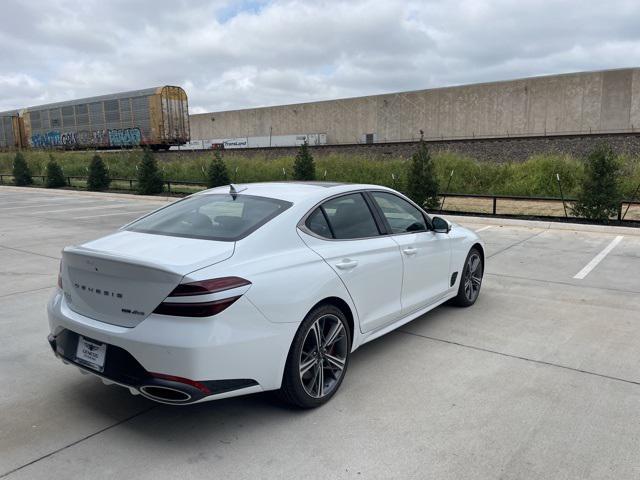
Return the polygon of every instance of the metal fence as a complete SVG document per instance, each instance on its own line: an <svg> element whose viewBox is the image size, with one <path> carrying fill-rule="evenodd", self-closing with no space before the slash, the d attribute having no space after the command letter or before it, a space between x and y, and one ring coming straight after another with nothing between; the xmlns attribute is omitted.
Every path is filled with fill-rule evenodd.
<svg viewBox="0 0 640 480"><path fill-rule="evenodd" d="M545 218L552 219L562 218L574 220L580 219L571 215L571 205L577 200L574 198L544 197L457 193L441 193L441 199L440 212L450 214L473 214L497 216ZM617 211L617 222L640 223L640 200L632 199L625 199L619 203ZM193 193L207 188L206 182L164 180L166 192L171 195L183 195ZM137 180L129 178L111 178L111 190L136 191ZM65 176L68 187L84 189L86 186L87 176ZM0 174L0 184L13 185L13 176L9 174ZM31 175L35 180L44 185L46 180L46 175Z"/></svg>
<svg viewBox="0 0 640 480"><path fill-rule="evenodd" d="M571 216L571 205L576 202L576 198L519 196L509 195L475 194L457 193L441 193L441 199L440 212L453 214L457 213L468 214L480 214L496 216L512 216L529 217L579 219L579 217ZM640 222L640 205L640 200L632 199L623 199L618 205L616 219L620 222ZM476 201L475 208L465 208L465 202L454 202L451 206L451 200L459 199ZM633 206L632 217L626 218ZM478 207L478 201L483 202ZM543 207L536 208L536 204Z"/></svg>

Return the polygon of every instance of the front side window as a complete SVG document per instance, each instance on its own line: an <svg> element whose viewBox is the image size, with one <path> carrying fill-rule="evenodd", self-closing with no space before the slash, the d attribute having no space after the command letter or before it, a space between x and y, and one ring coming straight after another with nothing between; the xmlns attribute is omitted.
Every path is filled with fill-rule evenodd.
<svg viewBox="0 0 640 480"><path fill-rule="evenodd" d="M381 210L391 229L394 234L423 231L427 230L425 219L421 211L405 200L393 194L382 192L371 192L372 197Z"/></svg>
<svg viewBox="0 0 640 480"><path fill-rule="evenodd" d="M169 206L137 221L128 226L126 230L144 233L224 241L236 241L243 238L281 213L292 205L288 202L270 198L236 194L235 198L229 194L205 194L193 196Z"/></svg>
<svg viewBox="0 0 640 480"><path fill-rule="evenodd" d="M350 239L374 237L380 234L372 214L362 195L358 193L346 195L329 200L321 206L328 221L329 227L334 239Z"/></svg>

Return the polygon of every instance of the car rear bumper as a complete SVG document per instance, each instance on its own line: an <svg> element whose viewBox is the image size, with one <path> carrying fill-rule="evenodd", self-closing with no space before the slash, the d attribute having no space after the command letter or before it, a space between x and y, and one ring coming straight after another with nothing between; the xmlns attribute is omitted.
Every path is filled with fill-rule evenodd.
<svg viewBox="0 0 640 480"><path fill-rule="evenodd" d="M160 402L174 404L195 403L213 395L218 395L258 386L257 381L249 379L207 380L187 383L187 379L178 377L160 376L148 371L127 351L113 345L108 345L109 357L102 371L96 371L76 361L75 356L79 335L71 330L63 329L56 336L49 334L48 341L53 350L55 355L65 362L107 380L105 383L112 383L122 386Z"/></svg>
<svg viewBox="0 0 640 480"><path fill-rule="evenodd" d="M80 315L69 308L62 293L58 290L47 304L50 332L48 340L57 356L66 363L74 364L82 370L101 377L107 383L115 383L128 388L134 393L138 392L156 401L164 401L155 393L170 394L170 390L177 390L175 401L169 399L163 403L185 404L279 388L290 345L297 328L297 324L277 324L270 322L246 299L242 298L222 313L210 318L186 318L152 314L137 326L130 328L113 325ZM100 343L108 344L104 371L98 373L74 360L79 335Z"/></svg>

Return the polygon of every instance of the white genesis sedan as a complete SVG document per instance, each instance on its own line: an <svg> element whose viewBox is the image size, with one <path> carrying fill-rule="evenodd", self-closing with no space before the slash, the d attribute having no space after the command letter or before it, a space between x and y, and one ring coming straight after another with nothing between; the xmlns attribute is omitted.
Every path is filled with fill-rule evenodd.
<svg viewBox="0 0 640 480"><path fill-rule="evenodd" d="M100 239L63 249L58 288L48 304L51 348L62 361L153 400L168 404L187 404L276 389L283 400L301 407L317 407L333 397L345 376L351 355L358 347L397 328L448 300L465 307L474 304L480 291L485 259L483 243L475 233L427 213L395 190L373 185L285 182L222 187L200 192L149 214Z"/></svg>

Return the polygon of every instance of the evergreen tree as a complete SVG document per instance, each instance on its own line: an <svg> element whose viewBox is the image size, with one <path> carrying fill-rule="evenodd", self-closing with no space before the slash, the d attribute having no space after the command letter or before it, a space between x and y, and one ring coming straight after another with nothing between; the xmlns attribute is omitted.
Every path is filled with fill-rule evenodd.
<svg viewBox="0 0 640 480"><path fill-rule="evenodd" d="M293 177L296 180L308 181L316 179L315 170L315 162L309 150L307 141L305 141L300 147L295 159Z"/></svg>
<svg viewBox="0 0 640 480"><path fill-rule="evenodd" d="M96 154L92 159L89 166L89 173L87 181L87 189L93 191L102 191L108 189L111 182L111 180L108 172L106 166L100 156Z"/></svg>
<svg viewBox="0 0 640 480"><path fill-rule="evenodd" d="M618 180L619 164L614 153L608 145L601 145L592 152L588 157L585 164L585 171L576 202L572 209L574 214L592 220L606 220L616 215L622 197Z"/></svg>
<svg viewBox="0 0 640 480"><path fill-rule="evenodd" d="M14 158L12 174L13 174L14 180L15 185L20 186L25 186L33 184L32 175L25 158L22 152L17 152Z"/></svg>
<svg viewBox="0 0 640 480"><path fill-rule="evenodd" d="M427 146L425 142L421 140L417 151L413 154L407 180L407 194L413 201L429 210L437 209L439 205L438 193L439 187L434 163L431 157Z"/></svg>
<svg viewBox="0 0 640 480"><path fill-rule="evenodd" d="M164 183L153 153L149 149L145 149L141 163L138 166L138 179L137 190L140 195L151 195L161 193L164 187Z"/></svg>
<svg viewBox="0 0 640 480"><path fill-rule="evenodd" d="M46 182L45 184L47 188L57 188L64 187L66 184L65 178L61 167L54 159L52 155L50 155L50 159L47 165L46 172Z"/></svg>
<svg viewBox="0 0 640 480"><path fill-rule="evenodd" d="M220 186L227 185L231 183L226 165L223 160L220 151L215 151L213 159L209 165L207 172L207 179L208 187L212 188Z"/></svg>

